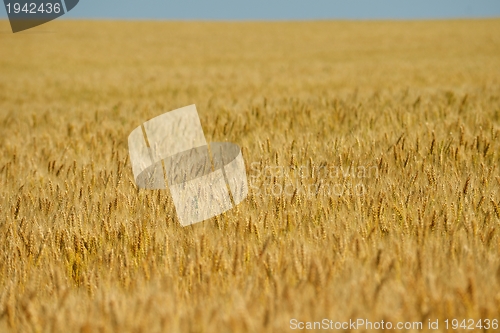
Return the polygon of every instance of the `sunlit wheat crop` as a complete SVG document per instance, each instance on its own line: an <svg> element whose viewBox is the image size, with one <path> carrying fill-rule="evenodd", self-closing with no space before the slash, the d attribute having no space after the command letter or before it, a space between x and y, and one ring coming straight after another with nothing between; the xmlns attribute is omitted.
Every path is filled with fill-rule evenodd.
<svg viewBox="0 0 500 333"><path fill-rule="evenodd" d="M55 21L24 33L10 34L8 22L0 21L0 305L0 332L289 332L291 319L302 321L365 319L385 322L500 318L500 20L401 22L321 22L241 23L69 21ZM179 224L169 192L137 190L128 158L127 138L130 131L155 115L196 103L207 141L231 141L242 147L249 183L249 196L239 206L215 218L183 229Z"/></svg>

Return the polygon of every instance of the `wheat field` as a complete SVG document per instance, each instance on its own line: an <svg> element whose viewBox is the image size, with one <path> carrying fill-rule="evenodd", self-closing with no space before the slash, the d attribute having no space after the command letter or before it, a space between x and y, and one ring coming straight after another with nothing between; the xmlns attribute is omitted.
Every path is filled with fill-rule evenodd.
<svg viewBox="0 0 500 333"><path fill-rule="evenodd" d="M424 322L424 327L385 331L428 332L427 321L439 320L439 331L445 332L444 320L500 320L500 19L478 20L375 22L195 22L57 21L13 35L6 20L0 23L0 332L292 332L291 321L312 322L327 319L340 322L359 319L390 322ZM128 134L143 122L162 113L196 103L207 141L231 141L242 147L249 183L249 196L240 205L218 217L184 228L180 227L169 192L136 189L126 147ZM482 327L473 331L496 331Z"/></svg>

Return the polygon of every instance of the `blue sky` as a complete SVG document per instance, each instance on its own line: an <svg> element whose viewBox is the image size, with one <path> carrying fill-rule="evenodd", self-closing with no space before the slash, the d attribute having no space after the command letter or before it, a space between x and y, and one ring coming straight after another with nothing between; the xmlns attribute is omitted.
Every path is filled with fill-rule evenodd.
<svg viewBox="0 0 500 333"><path fill-rule="evenodd" d="M425 19L448 18L500 17L500 0L249 0L108 0L80 0L79 4L68 14L63 18L88 18L97 19L101 18L120 19L163 19L178 20L193 19L216 20L284 20L307 19ZM0 17L6 18L5 6L0 7Z"/></svg>

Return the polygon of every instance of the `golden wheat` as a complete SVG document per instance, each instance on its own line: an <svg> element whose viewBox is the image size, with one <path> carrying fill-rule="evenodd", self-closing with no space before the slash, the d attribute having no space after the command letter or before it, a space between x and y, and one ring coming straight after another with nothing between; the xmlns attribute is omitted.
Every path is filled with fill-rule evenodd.
<svg viewBox="0 0 500 333"><path fill-rule="evenodd" d="M338 321L360 318L385 322L500 318L500 177L500 54L499 19L437 22L332 22L258 23L55 21L26 33L0 35L0 332L289 332L291 319L316 322L326 318ZM180 228L169 192L140 190L135 186L128 157L127 136L139 123L167 111L196 102L208 141L233 141L242 147L250 186L248 198L234 209L204 223ZM0 30L9 31L8 22L1 21Z"/></svg>

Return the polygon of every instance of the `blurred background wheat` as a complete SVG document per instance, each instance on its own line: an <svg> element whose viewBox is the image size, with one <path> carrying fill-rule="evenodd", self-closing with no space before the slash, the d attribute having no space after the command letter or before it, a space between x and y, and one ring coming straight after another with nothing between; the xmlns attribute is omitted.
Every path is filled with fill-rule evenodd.
<svg viewBox="0 0 500 333"><path fill-rule="evenodd" d="M32 31L0 34L0 332L286 332L292 317L302 321L365 319L391 321L500 318L500 20L458 20L415 22L336 22L252 23L56 21ZM130 131L154 115L195 103L208 141L233 141L242 147L251 187L249 197L236 208L216 218L185 228L179 226L169 191L146 191L135 188L128 156L127 138ZM363 176L334 174L332 170L377 170ZM347 191L332 193L323 190L338 185ZM0 21L0 30L9 31L8 21ZM364 192L355 194L351 189L361 184ZM299 188L314 188L313 193L301 192ZM276 192L276 188L289 188L289 193Z"/></svg>

